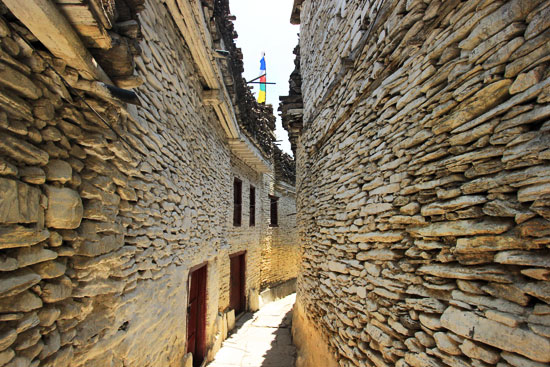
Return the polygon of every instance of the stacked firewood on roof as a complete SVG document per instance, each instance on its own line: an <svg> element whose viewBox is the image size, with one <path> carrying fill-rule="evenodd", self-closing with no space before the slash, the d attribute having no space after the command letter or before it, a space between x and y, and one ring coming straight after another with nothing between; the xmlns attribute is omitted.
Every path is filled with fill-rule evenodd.
<svg viewBox="0 0 550 367"><path fill-rule="evenodd" d="M274 152L274 159L275 173L277 181L283 181L288 183L294 186L296 181L296 166L294 158L288 154L284 152L279 148L275 145Z"/></svg>
<svg viewBox="0 0 550 367"><path fill-rule="evenodd" d="M215 40L215 46L229 52L228 56L221 59L222 69L225 85L233 101L239 125L244 131L268 157L272 157L275 138L274 133L276 119L271 105L258 103L246 81L242 76L244 70L242 53L233 40L238 37L233 24L234 17L230 13L228 0L214 0L213 15L210 29Z"/></svg>

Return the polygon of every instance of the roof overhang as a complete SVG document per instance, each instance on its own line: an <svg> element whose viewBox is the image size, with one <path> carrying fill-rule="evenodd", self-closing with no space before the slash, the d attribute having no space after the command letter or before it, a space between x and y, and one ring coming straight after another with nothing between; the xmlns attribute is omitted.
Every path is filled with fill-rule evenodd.
<svg viewBox="0 0 550 367"><path fill-rule="evenodd" d="M270 161L264 158L263 154L252 143L244 134L240 134L242 135L237 139L230 139L229 144L232 151L236 156L249 166L258 172L263 173L267 173L272 171L272 166Z"/></svg>
<svg viewBox="0 0 550 367"><path fill-rule="evenodd" d="M295 196L296 194L296 190L295 186L288 183L284 181L278 180L275 184L275 191L278 192L283 193L287 195L291 195Z"/></svg>
<svg viewBox="0 0 550 367"><path fill-rule="evenodd" d="M189 48L202 80L205 89L202 94L203 104L212 106L227 136L230 148L236 156L254 169L261 173L269 172L272 168L270 163L259 150L239 128L233 105L223 82L223 75L212 48L213 44L200 2L195 0L164 0Z"/></svg>

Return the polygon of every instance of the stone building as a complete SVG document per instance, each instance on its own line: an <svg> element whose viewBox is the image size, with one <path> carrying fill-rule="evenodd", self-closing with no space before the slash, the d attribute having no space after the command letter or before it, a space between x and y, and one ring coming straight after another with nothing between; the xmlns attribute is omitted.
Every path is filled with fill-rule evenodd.
<svg viewBox="0 0 550 367"><path fill-rule="evenodd" d="M295 0L291 22L301 24L298 70L292 75L290 96L282 99L283 120L297 153L298 227L302 258L292 332L300 351L297 366L431 366L521 367L550 366L550 1L541 0L353 0L339 1Z"/></svg>
<svg viewBox="0 0 550 367"><path fill-rule="evenodd" d="M202 360L211 358L234 323L235 312L259 308L264 290L291 283L296 276L298 260L292 163L273 143L274 117L270 106L258 106L242 78L242 56L233 43L234 33L227 0L91 0L87 1L3 0L0 4L0 365L9 367L146 366L200 365Z"/></svg>

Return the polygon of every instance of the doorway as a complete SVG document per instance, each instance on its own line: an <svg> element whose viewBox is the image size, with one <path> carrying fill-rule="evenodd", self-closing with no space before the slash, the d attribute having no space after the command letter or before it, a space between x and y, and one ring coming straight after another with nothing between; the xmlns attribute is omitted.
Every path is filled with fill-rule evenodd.
<svg viewBox="0 0 550 367"><path fill-rule="evenodd" d="M187 353L192 353L193 357L193 366L197 367L201 365L204 359L206 352L206 292L207 270L207 264L192 268L189 277L189 299L187 311Z"/></svg>
<svg viewBox="0 0 550 367"><path fill-rule="evenodd" d="M230 256L230 307L235 310L235 315L238 315L246 310L245 280L246 264L246 252L243 251Z"/></svg>

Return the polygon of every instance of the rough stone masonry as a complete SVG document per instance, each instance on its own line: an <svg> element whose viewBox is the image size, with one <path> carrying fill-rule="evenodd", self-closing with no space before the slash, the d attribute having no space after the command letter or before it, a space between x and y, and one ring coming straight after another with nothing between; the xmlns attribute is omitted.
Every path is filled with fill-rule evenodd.
<svg viewBox="0 0 550 367"><path fill-rule="evenodd" d="M192 1L123 0L83 1L6 0L0 2L0 367L123 367L176 367L190 362L187 339L189 276L191 268L207 264L204 359L210 360L231 327L229 255L246 250L245 309L257 309L259 292L264 288L296 277L297 254L294 235L294 195L288 159L273 145L274 118L271 107L258 105L249 91L237 94L236 89L243 89L241 51L235 48L227 1ZM242 227L233 227L233 182L238 177L243 183ZM269 227L270 195L280 197L279 227ZM255 226L248 226L252 212L248 192L250 184L256 187ZM203 58L203 52L227 48L230 52L228 59ZM219 116L232 117L234 109L237 122L235 137L229 140L227 122ZM116 94L100 82L107 80L127 90ZM124 98L141 103L139 107L126 104ZM204 41L191 43L191 37ZM287 167L282 176L279 166ZM196 366L201 358L194 354Z"/></svg>
<svg viewBox="0 0 550 367"><path fill-rule="evenodd" d="M298 217L302 256L294 321L294 336L301 349L297 366L456 367L528 367L550 366L550 2L542 0L352 0L332 1L295 0L292 21L300 24L300 76L303 111L299 94L294 93L282 103L294 103L287 118L291 140L297 141L297 163Z"/></svg>

